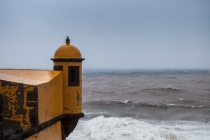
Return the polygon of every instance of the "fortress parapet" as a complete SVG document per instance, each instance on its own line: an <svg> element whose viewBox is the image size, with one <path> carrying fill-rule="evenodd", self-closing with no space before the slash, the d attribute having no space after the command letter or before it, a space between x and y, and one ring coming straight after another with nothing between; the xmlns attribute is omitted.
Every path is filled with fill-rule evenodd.
<svg viewBox="0 0 210 140"><path fill-rule="evenodd" d="M84 59L81 55L80 51L74 46L70 44L70 40L67 36L66 44L59 47L56 51L52 59L54 63L54 70L38 70L16 69L0 69L0 140L20 140L24 139L31 140L37 139L38 140L49 140L47 139L65 140L68 135L73 131L77 124L79 118L84 117L82 110L82 62Z"/></svg>

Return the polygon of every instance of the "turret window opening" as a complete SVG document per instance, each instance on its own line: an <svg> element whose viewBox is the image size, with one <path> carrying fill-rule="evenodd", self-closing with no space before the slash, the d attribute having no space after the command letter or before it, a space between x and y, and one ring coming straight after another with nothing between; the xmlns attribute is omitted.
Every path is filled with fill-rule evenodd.
<svg viewBox="0 0 210 140"><path fill-rule="evenodd" d="M79 86L79 66L69 66L68 69L68 86Z"/></svg>
<svg viewBox="0 0 210 140"><path fill-rule="evenodd" d="M75 77L75 70L72 70L71 73L71 80L72 82L76 80Z"/></svg>

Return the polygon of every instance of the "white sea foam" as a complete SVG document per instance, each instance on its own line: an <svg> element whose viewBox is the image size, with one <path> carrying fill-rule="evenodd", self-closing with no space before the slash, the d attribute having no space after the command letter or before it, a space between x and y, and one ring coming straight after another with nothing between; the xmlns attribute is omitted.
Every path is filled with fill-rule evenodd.
<svg viewBox="0 0 210 140"><path fill-rule="evenodd" d="M76 128L73 133L71 133L67 140L109 140L164 140L196 140L200 139L205 140L209 140L210 138L210 125L208 122L207 124L195 122L160 122L154 121L156 122L151 122L141 121L130 118L124 118L110 117L106 118L103 116L99 116L101 117L94 118L88 121L79 121L79 122Z"/></svg>
<svg viewBox="0 0 210 140"><path fill-rule="evenodd" d="M126 100L124 101L120 101L118 102L125 103L130 103L132 101Z"/></svg>

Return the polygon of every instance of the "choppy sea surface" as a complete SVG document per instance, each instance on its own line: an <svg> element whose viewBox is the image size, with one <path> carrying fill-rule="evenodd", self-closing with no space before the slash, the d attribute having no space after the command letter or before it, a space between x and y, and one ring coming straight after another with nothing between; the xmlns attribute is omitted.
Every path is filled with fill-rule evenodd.
<svg viewBox="0 0 210 140"><path fill-rule="evenodd" d="M67 139L70 140L137 140L210 140L210 70L83 70L83 110L85 117L80 120L76 128Z"/></svg>

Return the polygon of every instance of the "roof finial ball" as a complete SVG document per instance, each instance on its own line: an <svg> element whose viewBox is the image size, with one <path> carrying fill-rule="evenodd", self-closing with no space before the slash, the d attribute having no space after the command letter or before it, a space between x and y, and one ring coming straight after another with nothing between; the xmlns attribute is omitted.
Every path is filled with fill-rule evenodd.
<svg viewBox="0 0 210 140"><path fill-rule="evenodd" d="M68 36L67 36L66 40L66 44L70 44L70 40Z"/></svg>

